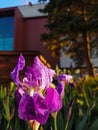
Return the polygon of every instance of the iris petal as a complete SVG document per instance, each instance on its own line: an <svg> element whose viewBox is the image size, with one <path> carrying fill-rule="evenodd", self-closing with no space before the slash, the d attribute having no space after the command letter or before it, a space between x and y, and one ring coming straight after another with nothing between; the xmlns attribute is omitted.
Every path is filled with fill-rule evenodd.
<svg viewBox="0 0 98 130"><path fill-rule="evenodd" d="M59 83L57 87L57 91L62 97L64 93L65 84L63 83Z"/></svg>
<svg viewBox="0 0 98 130"><path fill-rule="evenodd" d="M60 81L64 81L69 83L72 79L72 76L68 74L60 74L58 77L59 82Z"/></svg>
<svg viewBox="0 0 98 130"><path fill-rule="evenodd" d="M21 99L24 94L24 90L23 92L22 88L18 88L15 92L14 94L15 98L16 105L19 106L19 103Z"/></svg>
<svg viewBox="0 0 98 130"><path fill-rule="evenodd" d="M23 56L22 57L22 53L19 57L18 62L15 68L11 73L11 77L15 83L18 87L20 86L21 88L21 82L19 78L19 71L20 71L24 68L25 64L25 60Z"/></svg>
<svg viewBox="0 0 98 130"><path fill-rule="evenodd" d="M62 106L62 100L60 96L56 90L57 89L52 88L48 88L46 94L46 101L48 105L49 111L51 113L56 112L60 110Z"/></svg>
<svg viewBox="0 0 98 130"><path fill-rule="evenodd" d="M54 70L48 68L42 63L38 57L37 55L34 60L34 65L33 63L32 67L28 66L25 74L28 79L28 80L30 84L30 86L34 85L36 83L35 87L36 86L37 87L41 87L43 89L48 88L50 83L52 82L52 77L54 76L55 72Z"/></svg>
<svg viewBox="0 0 98 130"><path fill-rule="evenodd" d="M46 101L45 100L42 96L38 94L34 94L34 96L32 97L28 95L23 96L19 104L19 110L18 108L19 116L20 118L26 121L31 120L35 120L39 122L41 124L47 123L46 122L48 118L49 114Z"/></svg>

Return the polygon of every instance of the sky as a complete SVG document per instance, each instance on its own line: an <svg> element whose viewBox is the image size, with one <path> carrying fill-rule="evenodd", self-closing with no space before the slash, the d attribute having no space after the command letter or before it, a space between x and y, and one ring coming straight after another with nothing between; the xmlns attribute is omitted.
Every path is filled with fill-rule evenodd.
<svg viewBox="0 0 98 130"><path fill-rule="evenodd" d="M12 7L21 5L25 5L26 3L26 1L31 2L34 4L37 4L38 2L38 0L0 0L0 8Z"/></svg>

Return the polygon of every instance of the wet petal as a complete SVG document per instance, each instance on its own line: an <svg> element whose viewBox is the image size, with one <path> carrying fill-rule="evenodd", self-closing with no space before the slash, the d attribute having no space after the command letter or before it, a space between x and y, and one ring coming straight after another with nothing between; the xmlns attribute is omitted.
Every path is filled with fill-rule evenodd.
<svg viewBox="0 0 98 130"><path fill-rule="evenodd" d="M48 105L49 111L50 113L59 111L62 107L62 100L60 96L56 90L57 89L52 88L48 88L46 94L46 101Z"/></svg>
<svg viewBox="0 0 98 130"><path fill-rule="evenodd" d="M19 71L20 71L24 68L25 64L25 60L23 56L22 57L22 53L19 57L18 62L15 68L11 73L11 77L13 81L14 81L17 86L21 86L21 82L19 78Z"/></svg>
<svg viewBox="0 0 98 130"><path fill-rule="evenodd" d="M19 111L19 117L24 120L26 121L31 120L35 120L39 122L41 124L47 123L46 122L48 118L49 114L47 106L47 104L44 98L38 94L34 94L34 96L32 97L28 95L27 95L23 97L22 98L19 104L19 108L18 113Z"/></svg>

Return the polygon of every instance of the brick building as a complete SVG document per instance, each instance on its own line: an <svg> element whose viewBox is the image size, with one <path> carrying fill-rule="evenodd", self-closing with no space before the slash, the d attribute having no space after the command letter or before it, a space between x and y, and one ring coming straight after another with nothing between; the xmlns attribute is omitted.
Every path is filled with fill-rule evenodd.
<svg viewBox="0 0 98 130"><path fill-rule="evenodd" d="M29 59L30 56L33 57L32 55L39 55L39 54L43 55L43 56L52 67L53 68L55 68L55 65L60 63L58 58L53 58L50 53L43 44L40 39L41 38L41 34L46 31L45 27L44 26L46 22L47 18L47 14L40 13L38 10L44 8L45 4L36 4L34 5L27 5L15 7L8 8L4 8L0 9L0 61L1 65L0 70L0 75L5 78L5 77L9 77L10 73L10 72L17 61L17 59L20 53L22 52ZM15 55L15 59L14 57ZM30 59L31 61L31 58Z"/></svg>

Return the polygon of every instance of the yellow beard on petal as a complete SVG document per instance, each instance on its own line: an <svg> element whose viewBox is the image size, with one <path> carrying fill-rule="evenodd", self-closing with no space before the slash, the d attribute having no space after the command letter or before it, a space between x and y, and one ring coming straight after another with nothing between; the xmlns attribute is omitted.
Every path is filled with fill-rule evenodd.
<svg viewBox="0 0 98 130"><path fill-rule="evenodd" d="M54 88L55 90L56 86L55 85L51 83L49 87Z"/></svg>
<svg viewBox="0 0 98 130"><path fill-rule="evenodd" d="M34 89L31 89L29 93L31 97L32 96L33 96L34 93Z"/></svg>

